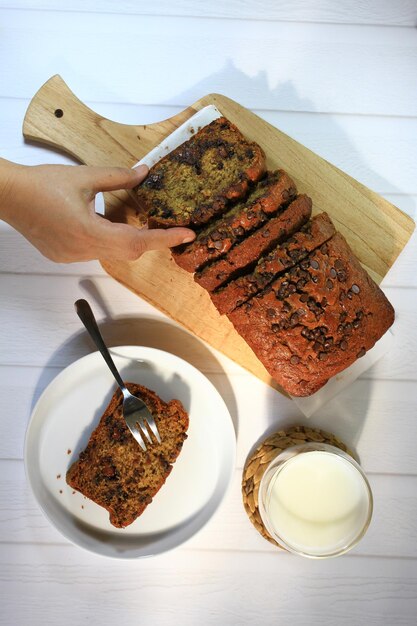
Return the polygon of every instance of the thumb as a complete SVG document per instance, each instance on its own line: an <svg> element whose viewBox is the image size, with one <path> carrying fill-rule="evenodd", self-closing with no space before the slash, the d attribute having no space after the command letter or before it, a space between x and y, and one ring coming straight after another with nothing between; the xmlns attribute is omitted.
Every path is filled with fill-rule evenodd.
<svg viewBox="0 0 417 626"><path fill-rule="evenodd" d="M134 187L145 179L150 169L145 165L141 165L136 168L131 169L127 168L113 167L89 167L87 172L89 185L90 189L95 193L103 191L110 191L122 189L130 189Z"/></svg>
<svg viewBox="0 0 417 626"><path fill-rule="evenodd" d="M195 238L195 234L192 230L185 228L171 228L166 230L158 229L149 229L145 227L141 229L125 224L113 223L98 215L94 216L97 220L95 231L98 250L98 258L116 258L120 260L134 260L138 258L146 251L170 248L185 243L191 242Z"/></svg>

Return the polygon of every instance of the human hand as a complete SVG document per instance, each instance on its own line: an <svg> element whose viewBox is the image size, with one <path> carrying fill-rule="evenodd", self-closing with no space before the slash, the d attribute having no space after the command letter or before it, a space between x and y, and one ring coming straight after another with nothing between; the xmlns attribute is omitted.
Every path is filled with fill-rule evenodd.
<svg viewBox="0 0 417 626"><path fill-rule="evenodd" d="M21 166L0 159L0 217L16 229L46 257L56 262L66 263L96 259L135 260L148 250L168 248L194 240L195 234L187 228L154 229L138 228L130 225L114 223L95 213L95 197L98 192L133 188L147 176L148 169L145 165L134 169L102 167L72 166L59 165Z"/></svg>

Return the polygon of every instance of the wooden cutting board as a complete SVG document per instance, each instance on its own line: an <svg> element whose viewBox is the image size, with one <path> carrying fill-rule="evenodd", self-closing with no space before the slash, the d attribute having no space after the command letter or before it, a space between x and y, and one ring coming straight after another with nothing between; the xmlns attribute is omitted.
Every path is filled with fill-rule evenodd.
<svg viewBox="0 0 417 626"><path fill-rule="evenodd" d="M249 138L260 144L266 153L268 169L283 168L293 177L300 193L306 193L313 198L313 213L327 211L338 229L345 236L358 258L378 284L393 264L413 232L415 225L412 219L396 207L320 157L229 98L216 94L207 95L182 112L166 120L151 125L124 125L104 118L85 106L69 89L60 76L56 75L44 84L31 101L24 120L23 131L25 138L43 143L65 151L86 165L117 166L131 167L169 134L201 108L212 103ZM266 382L278 388L251 350L236 332L227 318L218 314L206 292L194 283L192 276L175 265L168 251L148 252L136 262L106 262L101 264L110 275L214 347ZM139 211L132 197L124 191L105 194L106 216L113 221L121 221L140 226L141 222Z"/></svg>

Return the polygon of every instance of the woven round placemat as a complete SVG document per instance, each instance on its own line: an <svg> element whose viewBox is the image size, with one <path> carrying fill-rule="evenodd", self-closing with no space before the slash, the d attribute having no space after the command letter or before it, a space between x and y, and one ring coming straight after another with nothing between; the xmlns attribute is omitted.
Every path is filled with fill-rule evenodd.
<svg viewBox="0 0 417 626"><path fill-rule="evenodd" d="M263 475L271 460L282 451L289 447L309 442L319 442L335 446L354 457L353 453L336 437L332 434L318 429L314 429L301 426L294 426L285 431L281 430L270 436L261 443L255 451L247 460L243 471L242 484L242 493L244 506L249 519L261 535L270 542L277 546L282 548L268 533L262 521L258 507L258 495L260 483Z"/></svg>

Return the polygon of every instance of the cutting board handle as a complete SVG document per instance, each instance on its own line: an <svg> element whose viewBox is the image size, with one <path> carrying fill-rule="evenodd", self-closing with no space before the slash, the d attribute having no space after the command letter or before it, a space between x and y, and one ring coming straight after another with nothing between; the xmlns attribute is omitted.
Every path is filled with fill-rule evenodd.
<svg viewBox="0 0 417 626"><path fill-rule="evenodd" d="M122 124L106 119L90 109L77 98L58 74L48 80L38 91L30 102L23 123L23 134L26 139L43 143L65 151L84 164L91 165L131 167L176 128L197 111L190 107L166 120L152 124L135 126Z"/></svg>
<svg viewBox="0 0 417 626"><path fill-rule="evenodd" d="M106 165L120 165L131 166L137 161L135 154L130 154L126 146L120 143L125 133L125 125L107 120L90 109L77 98L58 74L51 78L40 88L31 101L26 113L23 124L23 134L26 139L43 143L65 151L83 163L91 165L95 164Z"/></svg>

